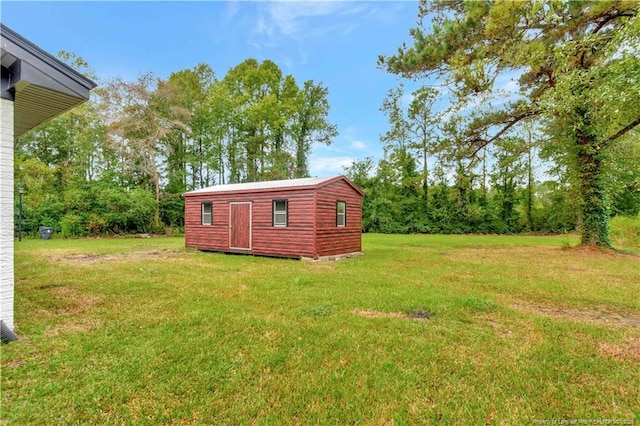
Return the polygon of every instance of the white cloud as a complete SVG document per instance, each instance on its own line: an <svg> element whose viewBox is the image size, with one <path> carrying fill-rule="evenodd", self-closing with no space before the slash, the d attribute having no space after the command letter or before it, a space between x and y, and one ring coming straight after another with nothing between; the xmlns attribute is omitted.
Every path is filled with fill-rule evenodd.
<svg viewBox="0 0 640 426"><path fill-rule="evenodd" d="M371 6L359 2L343 1L280 1L276 2L258 2L258 9L259 17L255 26L253 36L257 38L255 42L269 45L287 40L293 40L302 44L307 40L323 38L337 33L344 37L347 36L363 24L365 19L375 18L371 13Z"/></svg>
<svg viewBox="0 0 640 426"><path fill-rule="evenodd" d="M309 167L311 176L317 176L321 177L326 176L330 176L344 173L344 168L349 166L354 162L354 158L345 156L329 157L316 157L312 155L309 162Z"/></svg>
<svg viewBox="0 0 640 426"><path fill-rule="evenodd" d="M315 19L325 17L332 15L352 14L354 7L343 2L297 2L285 1L279 2L269 3L269 7L268 12L273 22L282 34L296 38L305 34L311 30L315 32L319 31L326 33L330 27L320 27L313 25L312 21Z"/></svg>
<svg viewBox="0 0 640 426"><path fill-rule="evenodd" d="M305 65L308 61L308 56L307 52L303 49L299 47L298 49L298 53L300 58L300 62Z"/></svg>
<svg viewBox="0 0 640 426"><path fill-rule="evenodd" d="M336 36L344 38L353 37L355 32L365 27L374 27L382 24L386 26L398 18L406 6L399 3L395 4L384 1L384 7L376 2L363 2L355 0L327 0L319 1L281 0L279 1L263 1L251 2L255 8L248 23L241 28L246 28L245 36L247 44L259 51L279 51L296 47L298 56L291 62L286 62L287 67L293 69L295 65L307 63L309 55L308 50L312 44L330 40L335 40ZM242 15L243 18L248 18L247 14L237 13L234 8L226 14ZM234 32L239 30L234 27Z"/></svg>
<svg viewBox="0 0 640 426"><path fill-rule="evenodd" d="M330 152L342 155L352 155L357 156L362 155L362 151L369 151L370 145L365 141L368 139L362 137L362 132L355 126L350 126L340 131L340 137L334 144L327 146L318 144L314 145L314 153L317 149L319 151ZM357 153L353 151L361 151Z"/></svg>
<svg viewBox="0 0 640 426"><path fill-rule="evenodd" d="M333 144L329 145L324 144L322 143L314 142L312 145L312 152L319 152L328 153L329 155L333 155L330 153L339 153L343 154L346 152L345 150L340 148L340 144L334 142Z"/></svg>
<svg viewBox="0 0 640 426"><path fill-rule="evenodd" d="M274 35L274 30L272 26L268 24L263 16L260 16L257 21L256 24L256 28L257 32L270 37Z"/></svg>
<svg viewBox="0 0 640 426"><path fill-rule="evenodd" d="M220 25L225 28L229 25L233 24L233 22L236 18L236 16L240 9L240 4L236 1L230 1L226 6L224 11L221 16Z"/></svg>
<svg viewBox="0 0 640 426"><path fill-rule="evenodd" d="M362 141L358 140L352 140L350 146L353 149L359 150L363 150L367 148L367 144Z"/></svg>

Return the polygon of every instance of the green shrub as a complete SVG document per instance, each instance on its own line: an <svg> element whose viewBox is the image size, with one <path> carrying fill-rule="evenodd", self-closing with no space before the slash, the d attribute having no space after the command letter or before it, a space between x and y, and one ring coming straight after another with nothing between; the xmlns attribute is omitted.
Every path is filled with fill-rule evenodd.
<svg viewBox="0 0 640 426"><path fill-rule="evenodd" d="M62 236L65 238L74 237L87 236L86 223L85 219L80 215L73 213L69 213L62 218L60 222Z"/></svg>
<svg viewBox="0 0 640 426"><path fill-rule="evenodd" d="M640 251L640 214L635 217L617 216L611 219L610 224L610 239L615 247L627 250Z"/></svg>
<svg viewBox="0 0 640 426"><path fill-rule="evenodd" d="M106 229L106 219L97 214L93 213L88 216L86 227L87 231L92 235L99 235L104 233Z"/></svg>

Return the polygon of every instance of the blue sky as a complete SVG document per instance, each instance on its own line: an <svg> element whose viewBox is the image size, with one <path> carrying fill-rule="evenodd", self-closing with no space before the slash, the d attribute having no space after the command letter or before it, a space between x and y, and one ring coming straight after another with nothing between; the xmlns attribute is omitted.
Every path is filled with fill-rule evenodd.
<svg viewBox="0 0 640 426"><path fill-rule="evenodd" d="M0 14L3 23L52 54L62 50L70 51L84 58L100 78L105 80L117 76L132 80L142 73L149 71L164 79L172 72L193 67L202 61L209 64L221 79L231 68L248 58L269 59L278 64L285 74L292 74L300 84L309 79L322 83L329 89L330 121L338 126L339 134L332 146L316 146L310 159L310 171L313 176L327 176L343 172L342 167L353 160L371 156L377 159L383 154L379 136L387 130L387 120L378 110L388 90L397 86L400 79L377 68L376 62L379 54L393 54L402 43L410 41L409 29L417 23L417 1L362 1L252 2L247 1L155 2L10 2L2 0Z"/></svg>

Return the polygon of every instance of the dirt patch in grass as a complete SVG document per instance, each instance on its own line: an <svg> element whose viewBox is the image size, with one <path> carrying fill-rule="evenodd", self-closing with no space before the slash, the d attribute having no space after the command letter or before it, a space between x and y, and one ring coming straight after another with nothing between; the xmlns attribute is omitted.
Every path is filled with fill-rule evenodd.
<svg viewBox="0 0 640 426"><path fill-rule="evenodd" d="M607 309L594 309L582 310L552 306L548 306L533 304L527 304L519 303L510 305L513 309L551 318L576 321L602 325L607 324L624 327L640 327L640 315L633 313L626 313L614 312Z"/></svg>
<svg viewBox="0 0 640 426"><path fill-rule="evenodd" d="M506 325L501 322L491 319L486 319L485 321L493 330L498 336L505 338L509 338L513 337L513 333L511 329L509 329Z"/></svg>
<svg viewBox="0 0 640 426"><path fill-rule="evenodd" d="M104 299L100 296L84 294L80 294L77 288L73 288L75 287L61 286L51 288L51 292L59 299L75 302L86 306L90 306L94 305Z"/></svg>
<svg viewBox="0 0 640 426"><path fill-rule="evenodd" d="M4 367L11 368L19 368L25 365L24 361L21 359L14 359L4 363Z"/></svg>
<svg viewBox="0 0 640 426"><path fill-rule="evenodd" d="M352 313L365 317L370 318L407 318L407 315L405 313L397 312L384 312L372 310L365 310L356 308L351 310Z"/></svg>
<svg viewBox="0 0 640 426"><path fill-rule="evenodd" d="M86 254L71 254L58 257L53 257L50 261L57 263L74 266L81 265L89 265L102 262L147 259L166 259L171 257L175 257L180 255L184 255L184 252L175 250L167 250L163 251L140 251L125 253L103 254L96 254L92 253Z"/></svg>
<svg viewBox="0 0 640 426"><path fill-rule="evenodd" d="M81 293L77 288L69 286L57 285L45 285L37 288L41 290L49 290L55 302L52 306L43 307L37 311L42 315L73 314L85 312L104 300L102 296Z"/></svg>
<svg viewBox="0 0 640 426"><path fill-rule="evenodd" d="M365 317L370 318L393 318L412 319L425 320L431 318L434 314L426 310L419 309L408 313L400 312L385 312L373 310L367 310L356 308L351 310L351 313Z"/></svg>
<svg viewBox="0 0 640 426"><path fill-rule="evenodd" d="M639 255L632 252L626 251L613 248L609 248L599 247L587 245L576 245L578 246L567 247L563 247L562 250L577 253L596 256L623 256L638 257Z"/></svg>
<svg viewBox="0 0 640 426"><path fill-rule="evenodd" d="M603 355L620 361L640 361L640 338L630 338L624 343L620 344L604 343L600 343L600 350Z"/></svg>
<svg viewBox="0 0 640 426"><path fill-rule="evenodd" d="M505 259L510 259L509 264L513 266L527 265L528 268L535 270L543 270L554 267L565 269L571 268L573 272L586 272L590 269L590 265L582 264L570 265L579 259L582 263L586 259L595 260L622 260L626 259L635 260L638 256L614 250L603 250L596 248L578 246L568 248L537 246L527 246L525 247L475 248L467 248L448 253L443 253L442 256L453 261L461 261L473 264L495 264L501 266L505 264Z"/></svg>
<svg viewBox="0 0 640 426"><path fill-rule="evenodd" d="M611 249L601 249L588 246L560 247L538 246L518 246L514 247L484 247L476 248L472 247L458 250L452 253L442 254L446 257L474 258L478 260L490 260L497 257L500 261L504 262L504 256L512 257L517 256L545 256L556 257L560 255L578 255L583 258L585 257L602 258L616 258L637 257L637 256Z"/></svg>
<svg viewBox="0 0 640 426"><path fill-rule="evenodd" d="M56 288L63 287L62 285L58 284L46 284L48 285L44 285L36 287L36 289L41 290L52 289Z"/></svg>
<svg viewBox="0 0 640 426"><path fill-rule="evenodd" d="M80 320L77 322L70 322L68 321L57 324L51 328L46 331L46 337L57 337L63 334L72 333L77 333L79 334L88 333L96 330L103 326L102 322L96 319L86 318Z"/></svg>
<svg viewBox="0 0 640 426"><path fill-rule="evenodd" d="M424 320L429 319L435 315L434 313L424 309L415 309L408 313L407 316L412 319L417 319Z"/></svg>
<svg viewBox="0 0 640 426"><path fill-rule="evenodd" d="M85 333L93 331L97 329L103 325L101 321L91 317L88 313L93 307L103 301L103 296L81 293L79 289L71 286L55 285L46 285L38 288L50 292L55 303L39 310L40 315L59 318L54 325L46 331L46 337L56 337L62 334L69 333Z"/></svg>

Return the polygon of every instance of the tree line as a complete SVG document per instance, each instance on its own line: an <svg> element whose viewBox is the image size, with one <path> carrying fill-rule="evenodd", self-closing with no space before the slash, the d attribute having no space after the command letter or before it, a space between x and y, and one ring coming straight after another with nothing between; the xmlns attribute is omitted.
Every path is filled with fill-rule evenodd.
<svg viewBox="0 0 640 426"><path fill-rule="evenodd" d="M309 79L300 86L292 75L285 75L273 61L248 59L231 69L222 79L217 79L211 67L206 64L172 73L165 81L147 72L133 81L116 78L101 84L87 103L54 119L19 138L15 147L15 168L16 184L25 187L23 230L34 233L40 225L51 226L66 236L130 233L164 232L166 228L180 230L184 223L184 203L180 195L189 190L219 184L305 177L309 176L309 156L313 143L330 144L337 133L336 126L328 121L328 88ZM85 61L66 51L60 57L76 68L95 78Z"/></svg>
<svg viewBox="0 0 640 426"><path fill-rule="evenodd" d="M378 161L368 158L356 161L345 169L346 175L365 191L363 203L363 228L364 232L405 233L562 233L571 232L581 227L580 194L570 167L566 162L566 153L554 147L552 130L539 120L529 119L500 139L484 146L474 155L470 155L462 140L460 117L453 116L448 108L438 109L439 91L431 87L421 87L408 94L402 84L388 92L380 109L389 121L388 130L380 137L384 150L383 158ZM609 216L637 217L640 210L640 132L632 130L608 152L604 176Z"/></svg>
<svg viewBox="0 0 640 426"><path fill-rule="evenodd" d="M518 2L469 2L461 0L421 0L418 9L418 25L410 29L411 43L400 47L396 55L380 56L379 65L389 72L411 79L431 79L440 82L446 91L451 114L443 131L455 164L455 194L459 206L468 206L470 200L466 180L472 178L475 163L491 146L500 158L495 161L505 164L513 150L508 147L528 123L535 122L543 133L541 151L562 173L557 185L568 184L568 200L576 203L577 221L583 245L609 247L609 220L616 196L637 198L638 186L637 128L640 124L640 5L635 1L618 0L565 2L527 0ZM494 188L502 206L498 209L504 223L509 221L513 185L505 170ZM621 176L616 169L622 162L631 175L616 183ZM632 190L621 195L615 189L625 184L633 186ZM503 83L510 78L518 90L510 92ZM525 199L533 197L530 184ZM524 209L532 213L534 208L530 205ZM628 151L635 152L636 156L627 157ZM403 139L397 131L396 140Z"/></svg>
<svg viewBox="0 0 640 426"><path fill-rule="evenodd" d="M640 209L640 6L636 1L518 2L419 1L417 27L410 29L412 44L399 47L397 54L379 57L379 68L416 83L419 88L408 94L402 84L388 92L379 109L388 118L389 128L380 138L384 151L382 160L358 159L345 172L364 191L363 228L365 232L492 233L580 231L583 244L609 247L609 219L615 215L638 216ZM219 79L206 63L173 73L165 80L146 73L132 82L117 78L100 85L89 102L22 136L16 143L16 184L26 186L24 229L34 233L38 225L52 226L67 236L180 230L184 223L183 191L218 184L309 176L309 157L313 143L331 143L338 130L329 120L328 88L311 80L299 85L293 76L284 74L274 62L248 59ZM83 60L65 52L61 57L77 69L90 73ZM512 81L512 90L505 89L505 81Z"/></svg>

